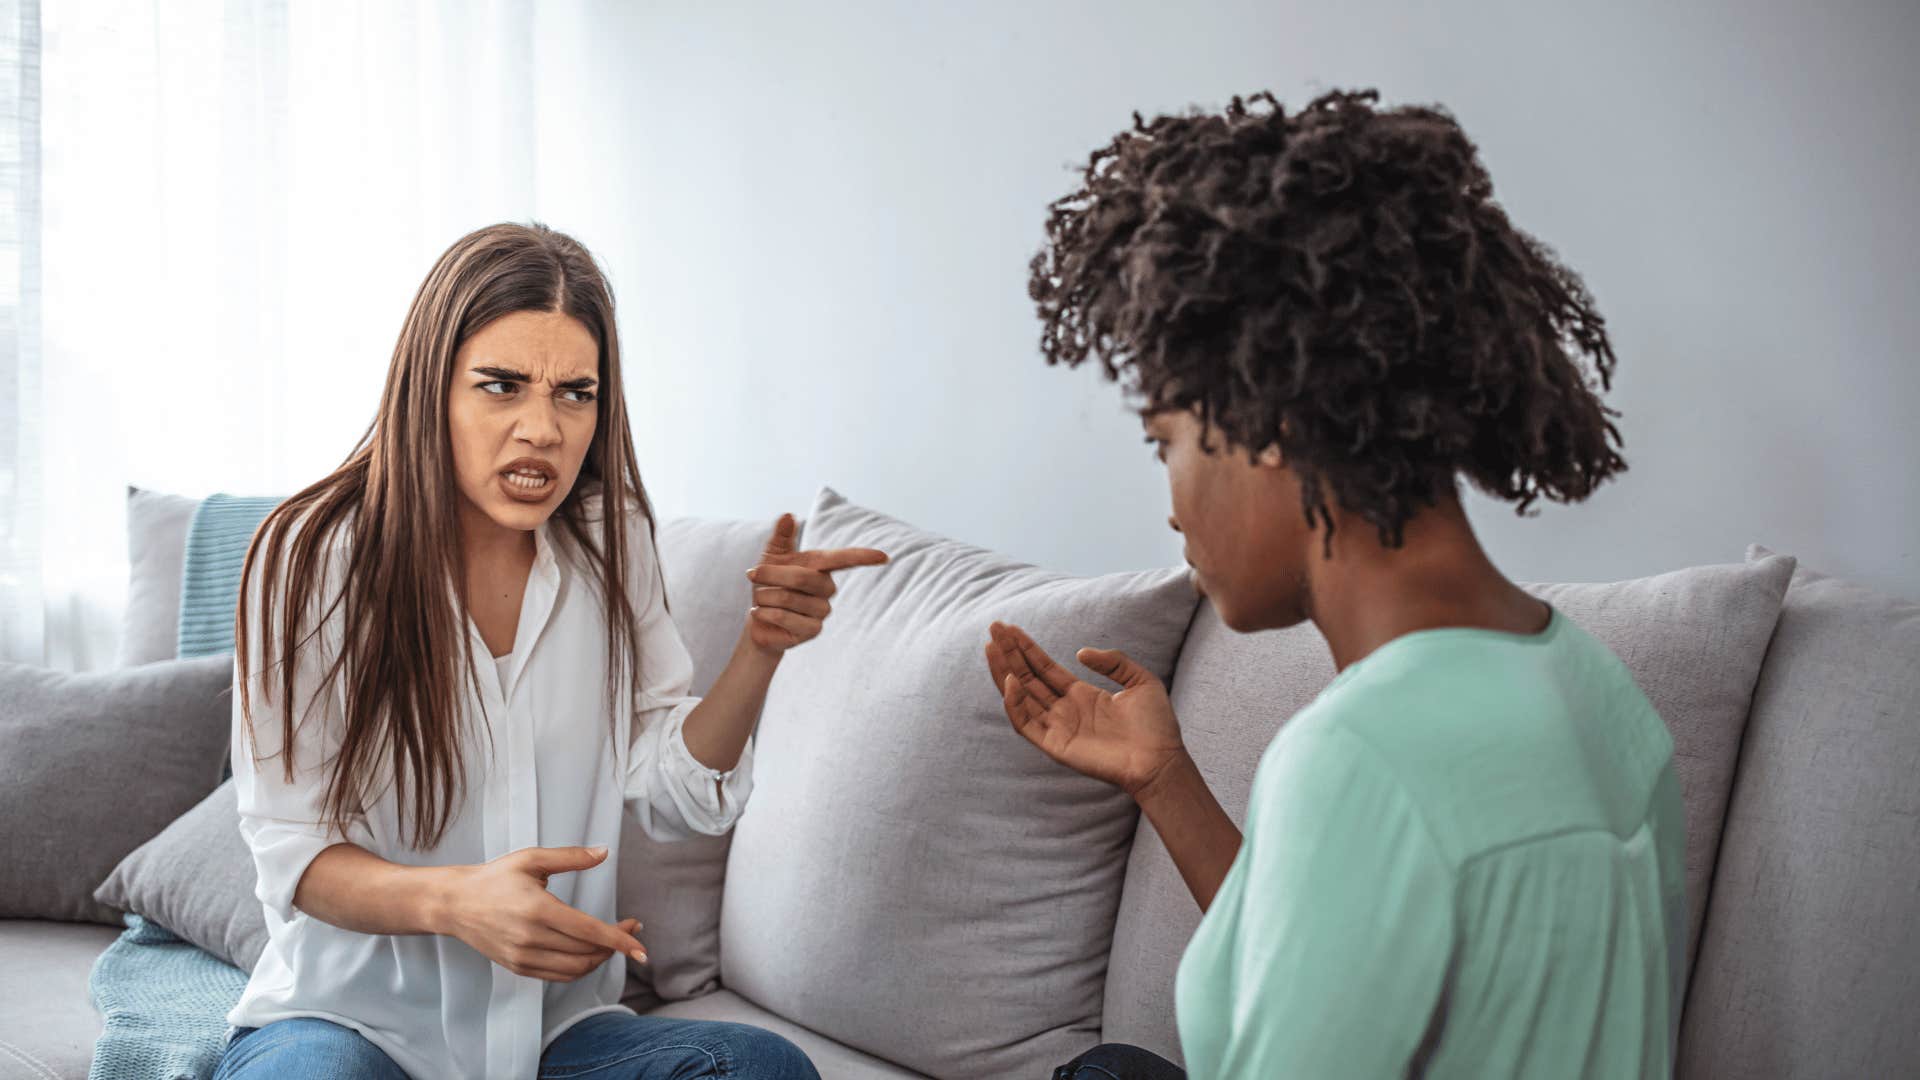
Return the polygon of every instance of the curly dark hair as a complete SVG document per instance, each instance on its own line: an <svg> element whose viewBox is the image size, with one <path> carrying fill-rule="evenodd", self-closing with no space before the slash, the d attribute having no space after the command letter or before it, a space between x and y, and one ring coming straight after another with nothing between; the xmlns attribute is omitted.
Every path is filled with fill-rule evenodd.
<svg viewBox="0 0 1920 1080"><path fill-rule="evenodd" d="M1472 142L1440 106L1376 109L1377 90L1327 92L1291 116L1269 92L1233 100L1224 112L1140 119L1090 156L1081 188L1051 204L1045 245L1031 262L1030 292L1043 321L1041 347L1047 362L1075 366L1092 357L1142 401L1142 414L1185 408L1251 455L1275 445L1300 480L1306 522L1333 526L1327 499L1378 527L1383 545L1401 547L1406 522L1465 478L1524 514L1537 499L1577 502L1627 466L1616 450L1621 438L1577 357L1588 355L1605 391L1616 362L1601 319L1580 279L1539 242L1508 220Z"/></svg>

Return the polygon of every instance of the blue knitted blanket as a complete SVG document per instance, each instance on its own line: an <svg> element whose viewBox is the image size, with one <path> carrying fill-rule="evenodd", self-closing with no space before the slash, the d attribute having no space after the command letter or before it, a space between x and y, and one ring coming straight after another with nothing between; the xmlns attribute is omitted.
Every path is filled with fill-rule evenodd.
<svg viewBox="0 0 1920 1080"><path fill-rule="evenodd" d="M215 655L234 650L233 630L242 568L252 536L266 515L283 500L280 496L250 497L215 494L204 499L191 519L185 548L177 655L183 658Z"/></svg>
<svg viewBox="0 0 1920 1080"><path fill-rule="evenodd" d="M97 958L90 972L89 987L95 1007L104 1018L104 1028L96 1043L88 1080L204 1080L212 1075L223 1052L229 1028L225 1018L238 1001L248 981L248 975L138 915L129 913L124 918L129 929Z"/></svg>

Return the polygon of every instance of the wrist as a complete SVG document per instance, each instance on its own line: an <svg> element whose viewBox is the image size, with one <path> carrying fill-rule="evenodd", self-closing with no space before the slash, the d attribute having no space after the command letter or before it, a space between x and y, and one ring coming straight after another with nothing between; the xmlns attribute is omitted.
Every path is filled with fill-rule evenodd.
<svg viewBox="0 0 1920 1080"><path fill-rule="evenodd" d="M777 667L786 650L775 646L763 646L754 640L752 629L752 617L750 614L745 621L735 649L735 660L742 660L769 671Z"/></svg>
<svg viewBox="0 0 1920 1080"><path fill-rule="evenodd" d="M426 933L456 937L459 924L458 911L460 897L466 893L463 884L470 866L438 866L423 868L422 887L417 891L418 903L415 921Z"/></svg>
<svg viewBox="0 0 1920 1080"><path fill-rule="evenodd" d="M1130 792L1138 805L1147 810L1197 783L1204 788L1205 783L1189 753L1182 747L1149 772Z"/></svg>

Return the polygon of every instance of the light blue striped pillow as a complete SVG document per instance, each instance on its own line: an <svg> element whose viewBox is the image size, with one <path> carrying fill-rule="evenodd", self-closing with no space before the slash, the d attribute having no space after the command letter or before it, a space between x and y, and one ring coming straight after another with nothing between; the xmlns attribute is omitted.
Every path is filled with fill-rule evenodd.
<svg viewBox="0 0 1920 1080"><path fill-rule="evenodd" d="M275 496L249 497L215 494L202 501L189 526L184 555L177 655L182 658L216 655L234 650L233 630L242 569L251 538L265 516L284 499Z"/></svg>

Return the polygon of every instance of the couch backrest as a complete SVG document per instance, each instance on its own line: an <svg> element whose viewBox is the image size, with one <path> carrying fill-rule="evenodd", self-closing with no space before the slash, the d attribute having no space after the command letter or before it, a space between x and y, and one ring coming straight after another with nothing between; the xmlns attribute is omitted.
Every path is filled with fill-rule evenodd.
<svg viewBox="0 0 1920 1080"><path fill-rule="evenodd" d="M1682 1030L1680 1075L1691 1077L1920 1077L1920 603L1897 600L1803 569L1795 576L1761 674L1727 817L1711 903Z"/></svg>
<svg viewBox="0 0 1920 1080"><path fill-rule="evenodd" d="M1755 683L1794 563L1778 556L1761 562L1699 567L1620 583L1527 586L1608 645L1624 661L1672 731L1687 817L1687 882L1693 939L1705 910L1725 806ZM1173 680L1173 701L1191 753L1229 813L1241 822L1257 760L1281 724L1316 696L1334 673L1324 642L1310 625L1254 635L1235 635L1207 605L1194 622ZM1142 820L1131 852L1106 985L1103 1039L1138 1044L1179 1061L1173 999L1174 972L1200 915L1151 824Z"/></svg>

